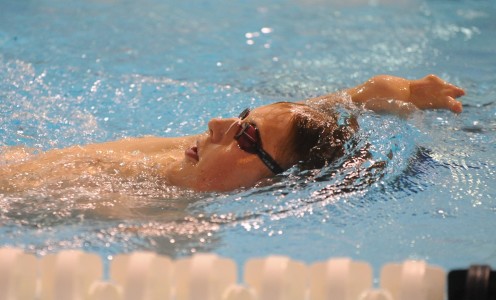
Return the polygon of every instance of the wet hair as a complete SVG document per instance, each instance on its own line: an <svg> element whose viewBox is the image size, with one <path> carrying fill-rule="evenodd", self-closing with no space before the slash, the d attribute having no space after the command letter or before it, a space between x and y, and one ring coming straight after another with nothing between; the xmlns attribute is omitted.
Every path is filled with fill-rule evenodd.
<svg viewBox="0 0 496 300"><path fill-rule="evenodd" d="M289 137L285 146L288 165L295 166L296 164L299 169L304 170L322 168L344 154L345 152L345 144L353 135L358 127L357 121L355 117L351 116L341 121L339 113L330 107L324 109L299 103L288 103L292 109L293 115L291 122L291 127Z"/></svg>

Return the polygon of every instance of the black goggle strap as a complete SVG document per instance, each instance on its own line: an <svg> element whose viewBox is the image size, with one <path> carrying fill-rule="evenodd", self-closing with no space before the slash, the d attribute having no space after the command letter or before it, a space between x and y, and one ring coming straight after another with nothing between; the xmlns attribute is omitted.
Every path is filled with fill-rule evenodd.
<svg viewBox="0 0 496 300"><path fill-rule="evenodd" d="M241 131L235 136L238 138L243 135L252 142L253 148L249 150L258 156L262 161L274 174L278 174L284 171L277 163L262 147L259 142L258 142L251 136L245 130L250 126L254 127L257 135L258 135L258 129L252 125L248 123L244 123L241 127Z"/></svg>
<svg viewBox="0 0 496 300"><path fill-rule="evenodd" d="M260 147L258 145L256 148L256 153L257 155L262 161L274 174L278 174L283 172L283 170L271 156Z"/></svg>

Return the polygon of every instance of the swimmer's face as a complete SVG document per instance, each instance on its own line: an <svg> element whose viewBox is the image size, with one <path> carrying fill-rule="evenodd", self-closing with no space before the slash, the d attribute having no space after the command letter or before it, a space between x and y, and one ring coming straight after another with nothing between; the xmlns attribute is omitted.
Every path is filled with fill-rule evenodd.
<svg viewBox="0 0 496 300"><path fill-rule="evenodd" d="M240 131L239 124L248 123L255 125L259 132L259 140L264 151L282 167L287 167L283 153L283 148L290 134L290 122L293 114L289 106L279 103L253 109L243 121L239 118L213 119L208 123L208 132L199 139L196 146L185 151L185 166L183 175L188 177L189 181L187 185L197 190L206 191L226 191L255 185L261 179L275 175L257 154L253 154L241 149L239 141L234 138Z"/></svg>

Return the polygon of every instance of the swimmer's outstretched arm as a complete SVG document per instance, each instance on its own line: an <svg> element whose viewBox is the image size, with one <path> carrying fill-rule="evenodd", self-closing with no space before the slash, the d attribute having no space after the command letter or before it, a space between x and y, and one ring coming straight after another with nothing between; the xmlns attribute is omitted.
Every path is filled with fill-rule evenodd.
<svg viewBox="0 0 496 300"><path fill-rule="evenodd" d="M416 80L409 80L404 78L387 75L378 75L355 87L347 89L341 92L307 100L307 102L314 102L324 104L328 102L343 101L343 92L350 97L353 102L363 104L365 108L370 109L376 112L392 113L405 116L417 109L447 109L457 113L462 113L462 103L454 99L465 95L464 90L445 81L434 75L429 75L423 78Z"/></svg>
<svg viewBox="0 0 496 300"><path fill-rule="evenodd" d="M457 113L462 113L462 104L455 99L465 94L464 90L439 78L435 75L429 75L423 78L416 80L410 80L398 77L387 75L377 75L360 85L345 91L351 96L352 101L358 103L363 103L366 108L379 112L408 113L410 109L447 109ZM388 100L397 100L396 102Z"/></svg>

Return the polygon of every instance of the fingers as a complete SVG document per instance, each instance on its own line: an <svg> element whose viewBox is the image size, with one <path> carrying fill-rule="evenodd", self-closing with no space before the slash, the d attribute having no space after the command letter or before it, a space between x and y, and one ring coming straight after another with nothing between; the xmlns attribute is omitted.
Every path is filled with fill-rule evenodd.
<svg viewBox="0 0 496 300"><path fill-rule="evenodd" d="M448 107L452 112L456 113L460 113L463 111L462 104L460 101L455 100L455 98L457 98L461 97L465 95L465 91L461 88L451 84L447 84L449 85L449 89L447 93L448 97L447 96Z"/></svg>
<svg viewBox="0 0 496 300"><path fill-rule="evenodd" d="M455 90L454 93L454 97L457 98L465 95L465 91L461 88L454 86Z"/></svg>
<svg viewBox="0 0 496 300"><path fill-rule="evenodd" d="M445 89L446 93L446 95L448 95L454 98L458 98L465 95L465 91L461 88L451 84L447 83L447 88Z"/></svg>
<svg viewBox="0 0 496 300"><path fill-rule="evenodd" d="M448 97L448 107L452 112L456 113L460 113L463 111L462 104L460 101L458 101L451 97Z"/></svg>

